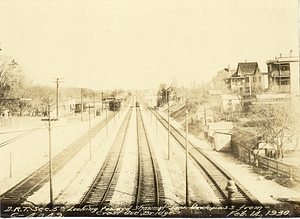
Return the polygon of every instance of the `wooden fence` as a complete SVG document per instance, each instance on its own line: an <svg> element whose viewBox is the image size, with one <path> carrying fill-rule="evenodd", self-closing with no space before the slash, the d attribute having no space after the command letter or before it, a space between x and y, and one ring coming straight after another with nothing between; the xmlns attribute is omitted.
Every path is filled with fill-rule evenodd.
<svg viewBox="0 0 300 219"><path fill-rule="evenodd" d="M287 164L280 161L275 160L271 158L259 156L258 159L258 166L265 168L266 168L271 171L286 176L295 180L300 181L300 168L299 166Z"/></svg>
<svg viewBox="0 0 300 219"><path fill-rule="evenodd" d="M37 117L24 116L20 117L11 117L3 118L5 117L0 117L0 128L12 128L29 127L34 127L42 124L44 123L40 120L44 117Z"/></svg>

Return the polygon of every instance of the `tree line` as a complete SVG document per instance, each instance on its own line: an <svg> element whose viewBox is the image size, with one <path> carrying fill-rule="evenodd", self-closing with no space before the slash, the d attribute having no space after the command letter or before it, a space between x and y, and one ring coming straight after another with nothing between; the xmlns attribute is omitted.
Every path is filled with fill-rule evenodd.
<svg viewBox="0 0 300 219"><path fill-rule="evenodd" d="M56 103L56 86L50 86L34 84L32 80L27 77L21 65L16 60L11 57L3 55L0 55L0 116L2 116L3 111L7 110L11 116L21 116L30 113L38 114L40 113L45 115L49 102L54 108ZM59 99L81 99L81 88L73 87L59 87ZM83 88L83 99L102 101L102 91L94 91L88 88ZM105 96L115 96L125 92L119 89L118 90L108 91L104 91Z"/></svg>

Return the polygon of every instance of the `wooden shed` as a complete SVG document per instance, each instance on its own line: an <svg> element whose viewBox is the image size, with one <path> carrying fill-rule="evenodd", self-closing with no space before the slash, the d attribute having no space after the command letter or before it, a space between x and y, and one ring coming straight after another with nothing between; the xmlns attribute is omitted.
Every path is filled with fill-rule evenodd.
<svg viewBox="0 0 300 219"><path fill-rule="evenodd" d="M252 163L254 159L254 155L253 152L255 148L256 150L258 143L258 139L256 135L255 134L245 130L235 127L232 130L231 142L231 146L232 150L234 156L239 158L245 162L248 163Z"/></svg>

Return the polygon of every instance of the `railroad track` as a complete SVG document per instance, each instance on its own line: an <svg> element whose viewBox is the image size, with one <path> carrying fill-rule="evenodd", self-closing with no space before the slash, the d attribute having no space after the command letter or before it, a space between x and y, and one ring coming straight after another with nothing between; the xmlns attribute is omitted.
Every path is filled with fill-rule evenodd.
<svg viewBox="0 0 300 219"><path fill-rule="evenodd" d="M99 206L100 209L104 204L107 205L113 194L113 187L115 186L117 179L119 166L123 155L122 151L132 112L132 108L130 108L118 132L114 142L102 167L95 178L89 189L84 196L81 201L79 205L81 207L87 205Z"/></svg>
<svg viewBox="0 0 300 219"><path fill-rule="evenodd" d="M137 135L138 143L138 167L137 186L135 206L139 206L141 205L149 207L157 207L160 205L159 194L159 184L156 166L148 137L143 120L141 112L140 107L137 107L136 110Z"/></svg>
<svg viewBox="0 0 300 219"><path fill-rule="evenodd" d="M190 107L189 108L188 107L184 105L185 106L182 106L178 109L175 111L171 113L170 112L170 116L171 116L175 119L179 117L183 117L185 114L185 110L186 112L187 108L189 111Z"/></svg>
<svg viewBox="0 0 300 219"><path fill-rule="evenodd" d="M7 205L14 206L21 205L25 200L35 192L39 190L43 185L49 181L49 166L48 162L27 177L18 183L13 187L1 195L0 198L1 206L9 206ZM81 149L88 143L89 139L89 132L87 132L79 138L60 153L52 159L52 174L53 176L61 170L72 158L78 154ZM91 137L94 137L106 124L105 119L101 121L91 129ZM110 121L114 115L110 114L107 119Z"/></svg>
<svg viewBox="0 0 300 219"><path fill-rule="evenodd" d="M233 180L236 184L237 190L235 193L234 203L237 204L262 205L242 184L227 171L217 164L214 160L204 153L201 149L197 147L189 141L189 155L197 164L200 168L200 171L212 188L222 204L227 204L232 203L228 197L228 192L226 191L226 187L229 180ZM170 133L179 144L185 151L185 139L184 135L179 132L174 126L170 125ZM157 112L158 119L163 126L168 130L168 123L166 119ZM146 106L155 116L156 114L150 106Z"/></svg>

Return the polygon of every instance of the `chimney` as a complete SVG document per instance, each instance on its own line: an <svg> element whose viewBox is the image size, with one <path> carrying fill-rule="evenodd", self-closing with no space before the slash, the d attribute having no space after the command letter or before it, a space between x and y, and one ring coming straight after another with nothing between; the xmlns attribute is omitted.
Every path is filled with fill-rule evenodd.
<svg viewBox="0 0 300 219"><path fill-rule="evenodd" d="M280 53L280 58L282 58L282 53Z"/></svg>
<svg viewBox="0 0 300 219"><path fill-rule="evenodd" d="M290 57L292 57L292 50L290 50Z"/></svg>
<svg viewBox="0 0 300 219"><path fill-rule="evenodd" d="M228 72L230 72L230 65L228 65Z"/></svg>
<svg viewBox="0 0 300 219"><path fill-rule="evenodd" d="M247 60L245 60L245 63L247 63Z"/></svg>

